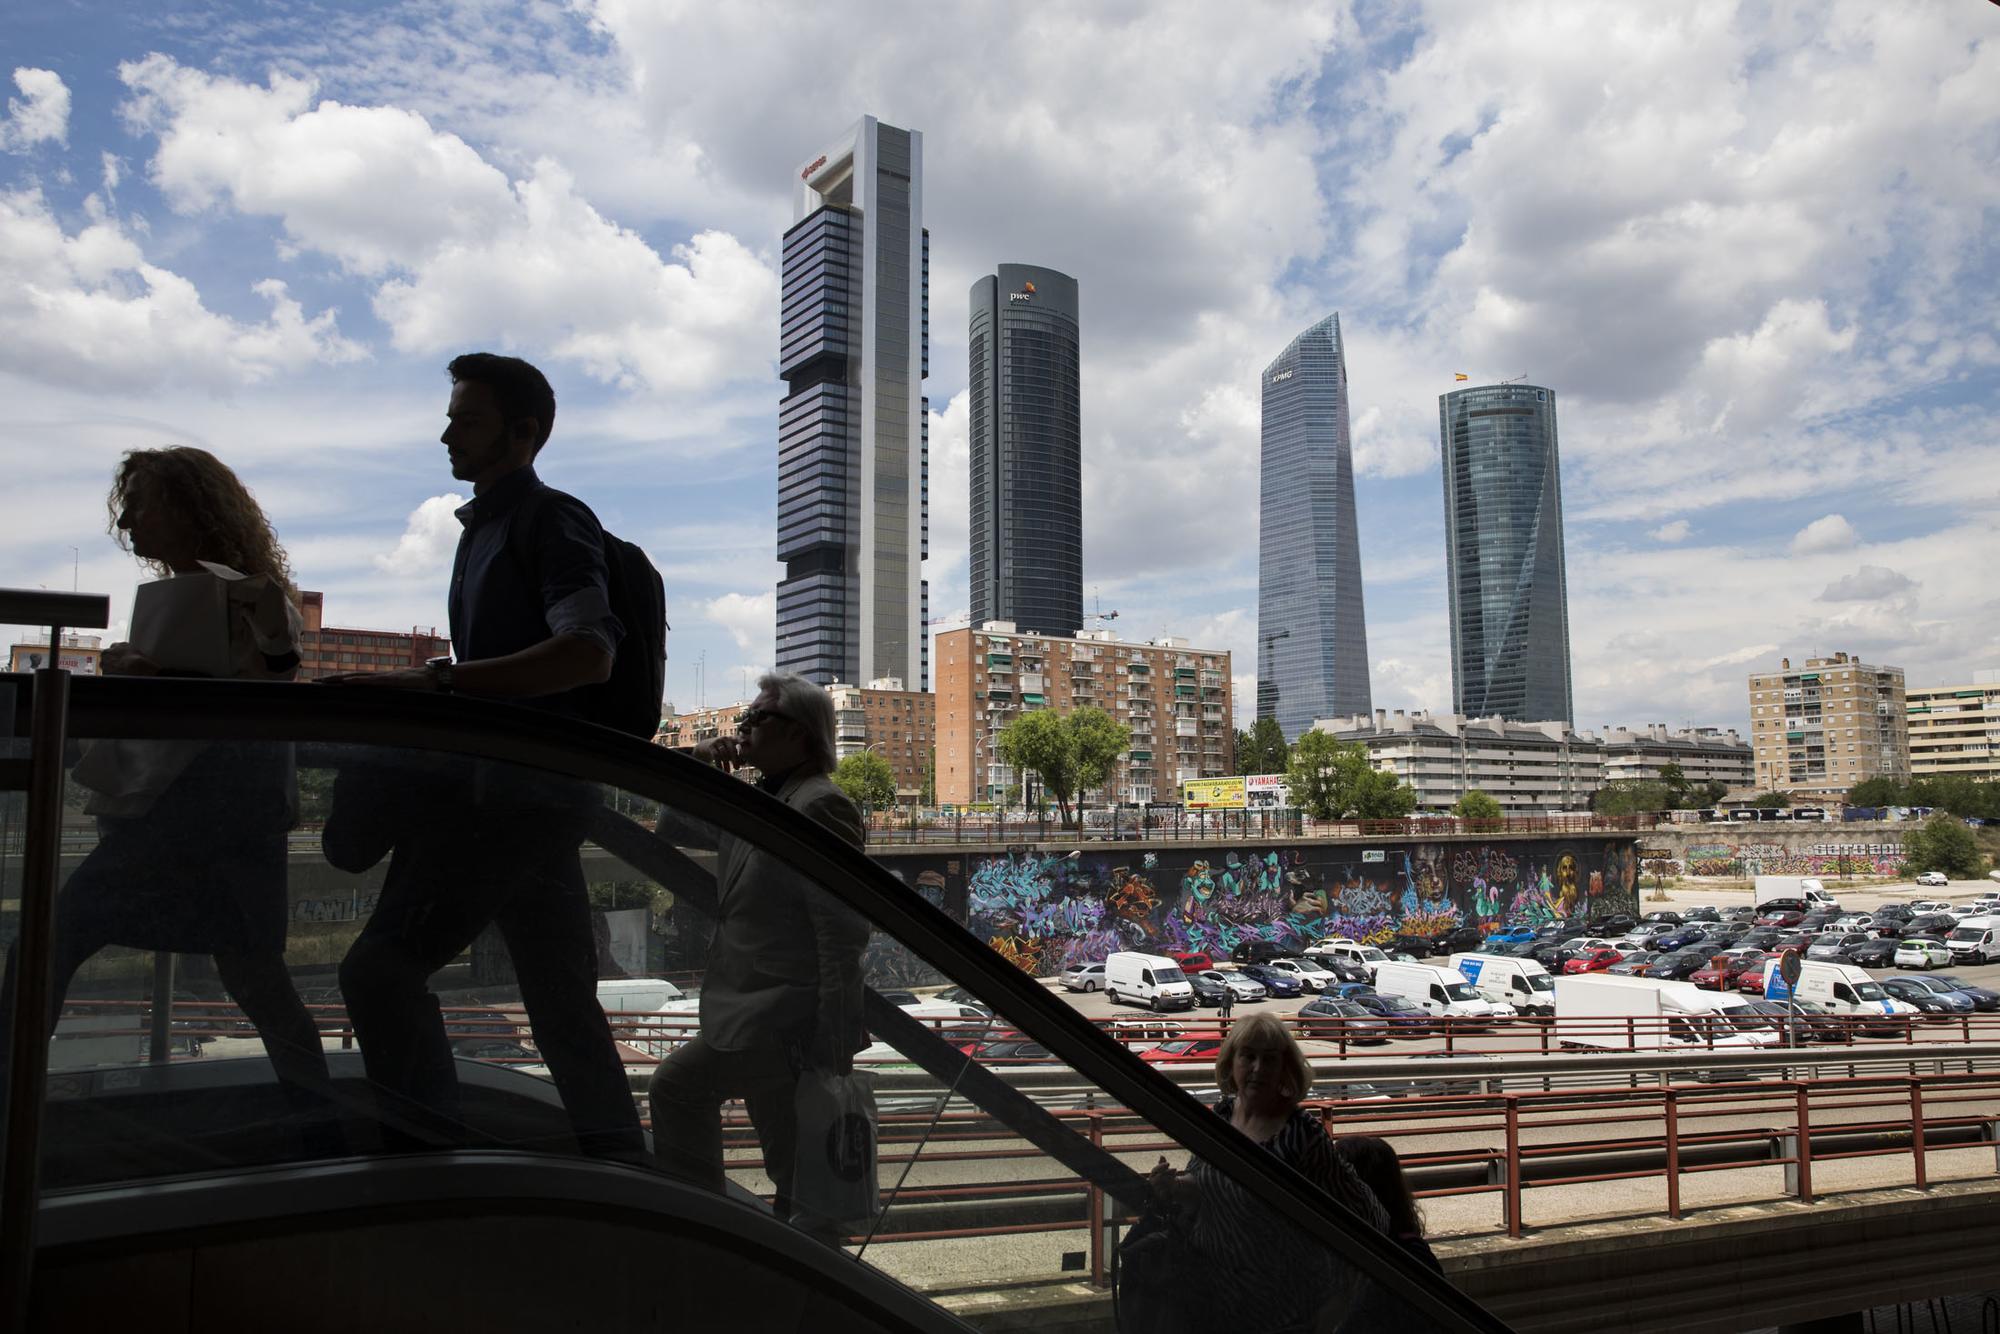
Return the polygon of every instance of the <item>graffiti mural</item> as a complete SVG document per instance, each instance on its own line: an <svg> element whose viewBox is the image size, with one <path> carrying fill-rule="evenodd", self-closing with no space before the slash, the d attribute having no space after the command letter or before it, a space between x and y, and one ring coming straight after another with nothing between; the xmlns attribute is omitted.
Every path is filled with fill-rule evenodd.
<svg viewBox="0 0 2000 1334"><path fill-rule="evenodd" d="M1791 844L1768 842L1706 842L1690 842L1682 849L1648 847L1637 852L1644 875L1743 878L1764 874L1776 874L1839 877L1895 875L1906 856L1900 844L1875 842Z"/></svg>
<svg viewBox="0 0 2000 1334"><path fill-rule="evenodd" d="M1408 843L1368 851L1348 844L1303 844L1292 847L1185 847L1142 852L1113 846L1062 850L1023 849L964 857L883 852L879 859L907 883L940 882L945 897L932 897L1003 956L1038 977L1121 950L1190 950L1225 956L1248 940L1263 939L1295 950L1331 934L1379 944L1399 934L1432 935L1464 925L1486 927L1517 919L1540 921L1614 911L1636 912L1638 859L1631 839L1513 840L1484 844ZM962 913L949 892L963 883Z"/></svg>

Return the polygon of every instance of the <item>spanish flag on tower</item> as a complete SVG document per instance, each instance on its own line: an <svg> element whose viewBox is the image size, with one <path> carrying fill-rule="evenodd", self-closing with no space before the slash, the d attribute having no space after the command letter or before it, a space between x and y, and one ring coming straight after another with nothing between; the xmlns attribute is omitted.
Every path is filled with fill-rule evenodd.
<svg viewBox="0 0 2000 1334"><path fill-rule="evenodd" d="M1455 382L1463 382L1469 380L1469 375L1465 373L1454 373L1454 378Z"/></svg>

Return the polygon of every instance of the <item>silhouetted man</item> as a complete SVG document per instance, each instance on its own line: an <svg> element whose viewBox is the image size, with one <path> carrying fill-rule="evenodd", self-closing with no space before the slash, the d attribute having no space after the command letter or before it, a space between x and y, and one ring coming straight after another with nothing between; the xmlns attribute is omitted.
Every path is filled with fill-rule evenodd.
<svg viewBox="0 0 2000 1334"><path fill-rule="evenodd" d="M457 1122L460 1114L452 1053L429 977L467 948L489 921L497 924L508 947L532 1030L585 1152L642 1161L643 1139L621 1060L596 995L597 960L578 850L597 796L592 786L490 761L466 761L413 779L424 810L402 824L376 909L341 966L340 982L371 1081ZM449 363L453 385L443 435L454 477L473 484L474 498L455 512L463 526L450 583L449 616L456 661L439 659L420 669L332 678L340 683L495 697L569 716L583 716L581 689L607 680L624 630L611 609L602 530L585 504L540 482L532 463L552 432L555 394L539 370L516 358L473 352Z"/></svg>

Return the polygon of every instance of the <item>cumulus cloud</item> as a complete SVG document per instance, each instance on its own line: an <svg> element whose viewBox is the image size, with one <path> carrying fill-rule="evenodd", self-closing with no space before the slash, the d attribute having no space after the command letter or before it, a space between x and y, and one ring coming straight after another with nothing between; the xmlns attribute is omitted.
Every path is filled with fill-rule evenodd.
<svg viewBox="0 0 2000 1334"><path fill-rule="evenodd" d="M24 96L7 100L7 119L0 121L0 151L19 151L43 142L67 143L71 94L66 84L55 71L30 67L17 67L13 72L13 82Z"/></svg>
<svg viewBox="0 0 2000 1334"><path fill-rule="evenodd" d="M463 529L454 512L467 503L467 498L454 492L427 498L408 517L404 531L391 551L373 558L375 567L385 573L405 578L440 574L446 570Z"/></svg>
<svg viewBox="0 0 2000 1334"><path fill-rule="evenodd" d="M1863 564L1857 571L1829 583L1819 596L1819 600L1829 602L1876 601L1896 597L1912 591L1917 587L1916 582L1907 576L1887 567Z"/></svg>
<svg viewBox="0 0 2000 1334"><path fill-rule="evenodd" d="M1852 548L1859 540L1857 532L1844 516L1836 513L1827 515L1813 521L1797 532L1790 543L1790 550L1797 555L1818 554Z"/></svg>
<svg viewBox="0 0 2000 1334"><path fill-rule="evenodd" d="M730 592L702 604L702 614L727 632L739 650L769 660L774 657L776 594L775 590L755 595Z"/></svg>
<svg viewBox="0 0 2000 1334"><path fill-rule="evenodd" d="M222 205L278 220L292 248L327 254L352 273L377 281L373 304L400 350L427 353L472 342L499 342L570 359L601 380L635 387L684 390L768 375L777 310L777 276L741 242L720 231L700 231L665 260L638 234L604 217L578 193L569 172L552 160L537 161L525 177L513 181L458 137L408 110L318 100L314 83L275 73L264 87L198 71L158 54L120 67L131 94L125 113L133 128L158 136L151 177L175 207L192 213Z"/></svg>
<svg viewBox="0 0 2000 1334"><path fill-rule="evenodd" d="M332 309L309 317L281 280L266 279L252 286L271 308L262 323L243 322L210 310L187 278L147 262L139 245L114 221L98 220L71 235L38 190L0 194L0 369L101 390L133 392L176 378L221 391L316 363L359 360L364 351L339 334Z"/></svg>
<svg viewBox="0 0 2000 1334"><path fill-rule="evenodd" d="M1691 523L1685 519L1676 519L1652 530L1648 535L1657 541L1670 544L1685 541L1691 534Z"/></svg>

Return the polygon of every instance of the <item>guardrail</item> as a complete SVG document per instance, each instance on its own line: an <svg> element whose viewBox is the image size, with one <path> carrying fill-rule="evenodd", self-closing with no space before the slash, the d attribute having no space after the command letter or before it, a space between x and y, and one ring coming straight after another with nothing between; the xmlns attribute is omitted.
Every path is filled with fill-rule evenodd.
<svg viewBox="0 0 2000 1334"><path fill-rule="evenodd" d="M1518 815L1476 820L1442 815L1383 820L1317 820L1296 811L1252 810L1175 810L1147 812L1114 811L1102 818L1086 817L1083 825L1067 825L1047 814L1011 819L959 812L931 815L885 812L870 813L868 838L870 847L933 844L1004 847L1039 842L1142 841L1180 842L1238 838L1263 839L1381 839L1648 833L1659 827L1653 816Z"/></svg>

